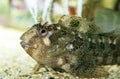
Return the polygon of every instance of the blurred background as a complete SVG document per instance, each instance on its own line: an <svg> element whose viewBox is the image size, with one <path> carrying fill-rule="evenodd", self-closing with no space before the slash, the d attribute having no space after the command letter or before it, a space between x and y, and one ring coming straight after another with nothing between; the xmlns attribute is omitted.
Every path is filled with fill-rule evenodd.
<svg viewBox="0 0 120 79"><path fill-rule="evenodd" d="M17 75L18 71L20 73L29 71L33 67L36 62L30 57L29 57L21 47L19 43L20 41L20 39L19 39L22 34L40 20L40 18L50 23L54 23L58 21L61 16L66 14L71 15L77 15L81 17L86 18L88 21L95 22L95 24L103 29L103 32L109 32L115 29L120 27L120 0L0 0L0 79L10 79L9 76L10 78L12 74ZM27 69L26 67L27 65Z"/></svg>
<svg viewBox="0 0 120 79"><path fill-rule="evenodd" d="M19 30L25 30L32 25L38 22L40 19L41 18L46 21L48 21L51 23L57 22L59 18L63 15L67 14L72 15L77 15L81 17L85 18L88 20L93 21L100 26L107 26L107 24L111 23L112 27L114 23L112 22L115 21L118 25L120 21L118 17L120 17L120 0L1 0L0 3L0 25L2 25L4 27L10 27L15 28ZM104 22L107 21L106 23Z"/></svg>

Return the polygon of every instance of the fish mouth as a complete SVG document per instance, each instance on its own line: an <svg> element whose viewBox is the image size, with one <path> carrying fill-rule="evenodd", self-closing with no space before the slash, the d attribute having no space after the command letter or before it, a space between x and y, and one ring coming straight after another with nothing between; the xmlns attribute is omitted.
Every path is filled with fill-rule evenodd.
<svg viewBox="0 0 120 79"><path fill-rule="evenodd" d="M30 46L30 44L28 42L22 41L20 43L23 48L29 48Z"/></svg>

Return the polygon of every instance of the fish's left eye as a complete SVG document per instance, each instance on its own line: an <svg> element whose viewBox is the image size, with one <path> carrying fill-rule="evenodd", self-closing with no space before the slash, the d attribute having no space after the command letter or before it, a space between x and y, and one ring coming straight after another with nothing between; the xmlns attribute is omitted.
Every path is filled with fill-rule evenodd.
<svg viewBox="0 0 120 79"><path fill-rule="evenodd" d="M48 35L47 34L47 30L46 29L42 29L40 32L42 36Z"/></svg>

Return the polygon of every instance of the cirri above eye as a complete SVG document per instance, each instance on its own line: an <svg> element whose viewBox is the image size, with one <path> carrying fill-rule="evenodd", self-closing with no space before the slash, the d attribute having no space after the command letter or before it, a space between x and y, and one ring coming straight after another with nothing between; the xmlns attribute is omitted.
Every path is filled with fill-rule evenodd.
<svg viewBox="0 0 120 79"><path fill-rule="evenodd" d="M47 30L44 28L40 30L40 32L42 36L46 36L47 34Z"/></svg>

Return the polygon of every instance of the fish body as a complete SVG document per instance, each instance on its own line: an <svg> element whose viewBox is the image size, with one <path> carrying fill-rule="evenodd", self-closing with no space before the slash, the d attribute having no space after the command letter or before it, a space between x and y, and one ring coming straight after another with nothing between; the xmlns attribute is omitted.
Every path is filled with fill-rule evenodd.
<svg viewBox="0 0 120 79"><path fill-rule="evenodd" d="M74 29L71 29L71 25L70 27L63 25L60 21L57 23L48 25L39 23L34 25L27 31L21 36L21 45L30 56L41 66L48 66L54 69L54 70L66 72L77 75L87 75L94 76L94 77L98 75L99 76L103 76L101 74L95 71L98 67L106 65L120 65L120 37L119 30L115 30L111 32L105 33L100 33L90 32L88 31L89 29L84 32L76 29L77 27Z"/></svg>

